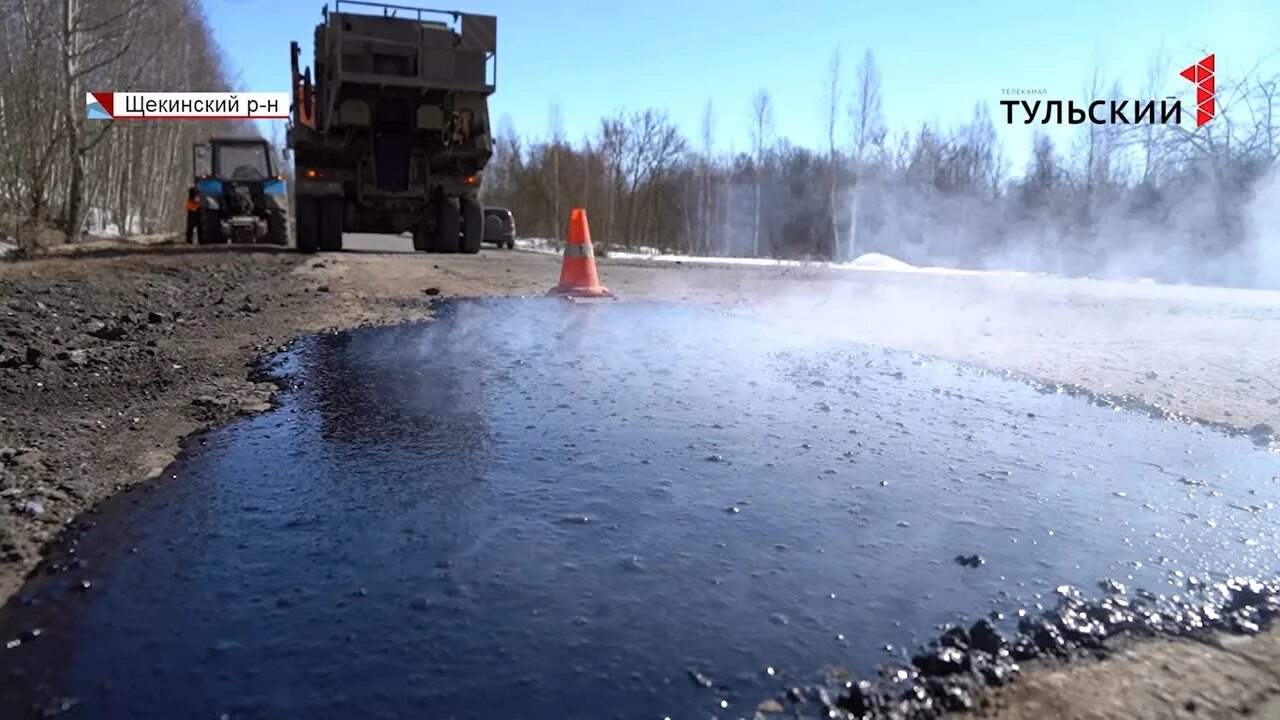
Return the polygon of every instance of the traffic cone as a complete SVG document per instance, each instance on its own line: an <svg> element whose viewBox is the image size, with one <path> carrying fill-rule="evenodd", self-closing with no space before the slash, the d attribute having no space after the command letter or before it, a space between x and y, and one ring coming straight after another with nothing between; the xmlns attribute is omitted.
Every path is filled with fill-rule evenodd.
<svg viewBox="0 0 1280 720"><path fill-rule="evenodd" d="M574 208L571 213L559 284L548 292L548 295L558 295L572 298L615 297L610 291L600 285L597 273L586 213L584 209Z"/></svg>

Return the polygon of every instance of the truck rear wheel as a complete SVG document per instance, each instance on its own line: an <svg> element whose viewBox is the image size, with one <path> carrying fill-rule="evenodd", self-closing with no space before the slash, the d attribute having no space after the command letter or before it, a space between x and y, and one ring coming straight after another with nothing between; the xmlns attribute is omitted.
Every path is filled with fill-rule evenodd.
<svg viewBox="0 0 1280 720"><path fill-rule="evenodd" d="M296 249L301 253L310 254L317 252L319 248L319 204L318 199L312 196L300 195L296 197L295 208Z"/></svg>
<svg viewBox="0 0 1280 720"><path fill-rule="evenodd" d="M461 252L474 255L480 251L484 232L483 221L483 209L475 197L461 197L459 201L462 221Z"/></svg>
<svg viewBox="0 0 1280 720"><path fill-rule="evenodd" d="M327 252L337 252L342 250L343 214L343 197L329 196L319 200L319 244L320 250Z"/></svg>
<svg viewBox="0 0 1280 720"><path fill-rule="evenodd" d="M424 216L413 228L412 233L413 247L415 251L427 252L431 252L435 249L432 244L433 236L431 232L431 222Z"/></svg>
<svg viewBox="0 0 1280 720"><path fill-rule="evenodd" d="M460 220L458 207L451 198L441 198L435 203L436 209L436 220L432 235L432 251L440 253L458 253L460 243Z"/></svg>

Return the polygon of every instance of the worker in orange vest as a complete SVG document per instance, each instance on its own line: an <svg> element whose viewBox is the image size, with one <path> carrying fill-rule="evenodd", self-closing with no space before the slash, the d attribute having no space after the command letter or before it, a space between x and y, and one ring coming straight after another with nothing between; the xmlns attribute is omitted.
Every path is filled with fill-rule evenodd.
<svg viewBox="0 0 1280 720"><path fill-rule="evenodd" d="M186 221L185 240L189 245L193 240L193 233L198 232L199 218L199 203L197 197L197 191L195 187L190 187L188 191L188 198L185 205L186 213Z"/></svg>

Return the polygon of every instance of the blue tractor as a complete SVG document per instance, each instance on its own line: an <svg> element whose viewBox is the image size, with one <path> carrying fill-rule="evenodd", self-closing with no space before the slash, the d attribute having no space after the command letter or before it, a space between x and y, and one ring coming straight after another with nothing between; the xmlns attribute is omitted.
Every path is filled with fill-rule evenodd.
<svg viewBox="0 0 1280 720"><path fill-rule="evenodd" d="M272 146L265 139L250 137L211 137L207 143L198 143L193 146L193 169L199 209L198 232L200 244L243 243L268 243L281 246L288 245L288 204L285 179L277 167Z"/></svg>

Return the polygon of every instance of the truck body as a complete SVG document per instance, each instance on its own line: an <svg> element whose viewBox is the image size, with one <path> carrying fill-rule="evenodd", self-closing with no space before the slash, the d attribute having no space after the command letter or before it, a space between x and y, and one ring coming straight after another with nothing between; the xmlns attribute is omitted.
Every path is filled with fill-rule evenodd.
<svg viewBox="0 0 1280 720"><path fill-rule="evenodd" d="M331 13L326 5L321 23L315 28L313 67L299 71L299 43L290 44L294 92L287 144L293 155L297 246L302 252L341 250L341 232L413 233L415 249L438 252L478 252L483 235L483 213L477 197L482 173L493 152L487 99L496 89L496 18L489 16L339 0Z"/></svg>
<svg viewBox="0 0 1280 720"><path fill-rule="evenodd" d="M261 138L214 136L206 143L194 143L192 157L194 181L199 209L198 231L201 244L267 242L285 246L288 240L287 197L285 180L276 167L273 149L270 143Z"/></svg>

